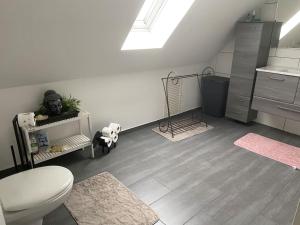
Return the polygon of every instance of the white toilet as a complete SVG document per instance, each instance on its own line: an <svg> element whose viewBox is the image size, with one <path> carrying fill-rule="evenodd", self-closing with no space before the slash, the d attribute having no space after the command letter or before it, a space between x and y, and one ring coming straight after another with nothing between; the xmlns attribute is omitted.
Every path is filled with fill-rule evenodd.
<svg viewBox="0 0 300 225"><path fill-rule="evenodd" d="M48 166L30 170L13 175L0 180L0 202L2 206L4 217L7 225L42 225L43 217L64 203L72 189L74 179L71 171L63 167L55 166Z"/></svg>

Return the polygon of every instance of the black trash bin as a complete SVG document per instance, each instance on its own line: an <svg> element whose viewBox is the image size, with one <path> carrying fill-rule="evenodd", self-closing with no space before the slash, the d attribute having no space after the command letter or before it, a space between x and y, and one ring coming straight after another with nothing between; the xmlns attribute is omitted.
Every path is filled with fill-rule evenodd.
<svg viewBox="0 0 300 225"><path fill-rule="evenodd" d="M202 104L202 109L204 113L212 116L219 117L224 117L225 114L227 97L229 84L229 78L222 77L218 76L206 76L201 79Z"/></svg>

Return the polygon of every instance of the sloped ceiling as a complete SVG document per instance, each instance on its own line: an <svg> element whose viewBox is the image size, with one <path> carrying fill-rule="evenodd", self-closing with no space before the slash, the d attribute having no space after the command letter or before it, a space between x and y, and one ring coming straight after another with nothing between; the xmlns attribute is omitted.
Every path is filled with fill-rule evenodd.
<svg viewBox="0 0 300 225"><path fill-rule="evenodd" d="M263 2L263 0L196 0L193 6L162 49L131 51L119 51L143 2L142 0L15 0L0 0L0 88L4 88L23 85L33 84L108 74L125 73L192 64L208 61L221 48L233 29L235 23L242 16Z"/></svg>

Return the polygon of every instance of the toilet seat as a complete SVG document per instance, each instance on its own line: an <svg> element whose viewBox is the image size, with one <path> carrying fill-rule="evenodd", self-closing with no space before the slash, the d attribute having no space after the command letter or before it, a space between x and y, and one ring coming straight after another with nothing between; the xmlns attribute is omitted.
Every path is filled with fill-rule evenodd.
<svg viewBox="0 0 300 225"><path fill-rule="evenodd" d="M34 169L19 173L15 175L0 180L0 198L2 205L4 211L9 212L14 212L34 208L44 204L49 201L51 202L52 200L57 199L57 197L71 186L72 188L73 182L73 176L71 172L67 169L62 167L56 166L48 166Z"/></svg>
<svg viewBox="0 0 300 225"><path fill-rule="evenodd" d="M8 225L23 225L28 223L28 222L37 220L38 218L42 218L42 217L55 209L65 202L71 191L73 186L71 183L71 185L58 195L36 207L33 207L29 209L11 212L4 212L4 216Z"/></svg>

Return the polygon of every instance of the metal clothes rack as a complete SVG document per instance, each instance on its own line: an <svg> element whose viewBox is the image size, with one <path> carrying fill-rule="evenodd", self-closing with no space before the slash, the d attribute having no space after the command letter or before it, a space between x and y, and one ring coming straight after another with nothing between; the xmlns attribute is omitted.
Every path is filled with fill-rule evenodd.
<svg viewBox="0 0 300 225"><path fill-rule="evenodd" d="M201 86L200 77L202 77L202 74L177 75L172 70L167 76L161 79L162 80L165 96L167 114L166 118L159 122L159 130L164 133L170 132L173 139L176 134L182 133L186 131L194 129L203 124L207 127L207 122L203 121L201 109L193 110L189 112L181 114L181 112L177 112L177 114L172 112L172 108L177 108L172 104L176 98L181 96L170 96L170 90L172 85L176 85L185 79L193 78L197 78L199 89L200 94Z"/></svg>

